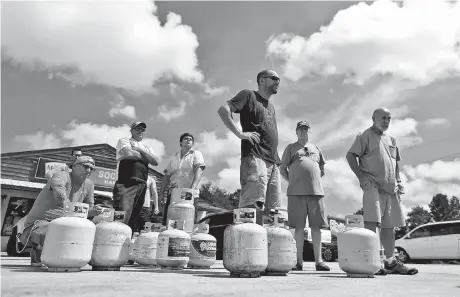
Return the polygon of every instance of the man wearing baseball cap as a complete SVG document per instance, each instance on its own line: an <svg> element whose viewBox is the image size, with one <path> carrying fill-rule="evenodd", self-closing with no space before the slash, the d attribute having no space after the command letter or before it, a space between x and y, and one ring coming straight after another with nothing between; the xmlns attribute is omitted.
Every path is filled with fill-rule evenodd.
<svg viewBox="0 0 460 297"><path fill-rule="evenodd" d="M119 139L116 148L117 169L118 177L113 189L114 209L121 211L125 211L124 223L130 226L133 232L140 230L144 226L138 226L138 218L144 203L146 191L146 184L148 177L148 165L158 166L159 159L150 147L146 146L142 141L147 125L143 122L137 121L132 124L130 129L131 137L127 137Z"/></svg>
<svg viewBox="0 0 460 297"><path fill-rule="evenodd" d="M41 266L41 261L40 257L49 222L54 219L62 217L64 202L68 201L85 203L89 205L88 218L93 217L101 213L102 209L94 205L94 183L88 178L94 170L95 164L93 158L86 156L79 156L73 164L71 172L63 170L55 171L48 182L41 191L36 199L34 204L28 215L24 225L24 230L20 237L20 242L24 244L26 249L31 249L31 266Z"/></svg>
<svg viewBox="0 0 460 297"><path fill-rule="evenodd" d="M324 176L324 168L325 162L324 157L318 146L308 142L308 135L310 128L310 124L305 120L297 123L296 132L298 139L295 143L289 144L284 151L280 168L281 175L289 182L287 191L288 201L288 218L289 226L295 228L295 236L297 248L297 263L293 270L303 270L303 250L305 233L304 232L307 216L311 230L311 234L317 271L328 271L331 269L322 261L321 252L321 228L327 228L328 224L325 209L323 188L321 182L321 177Z"/></svg>

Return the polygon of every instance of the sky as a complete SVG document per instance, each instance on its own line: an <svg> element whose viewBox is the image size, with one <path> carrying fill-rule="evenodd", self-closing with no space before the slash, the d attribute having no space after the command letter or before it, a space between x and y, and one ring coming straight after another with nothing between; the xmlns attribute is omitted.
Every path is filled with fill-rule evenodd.
<svg viewBox="0 0 460 297"><path fill-rule="evenodd" d="M104 143L115 146L118 139L129 135L129 125L136 120L146 121L147 125L144 142L153 148L163 161L155 169L162 172L170 156L179 150L179 136L186 131L195 135L195 148L202 152L207 165L202 182L210 181L231 192L239 188L240 142L222 123L217 113L219 107L243 89L257 89L256 74L263 69L275 69L282 79L278 93L270 99L276 110L280 143L278 149L281 156L288 143L296 142L295 127L299 120L308 120L313 128L309 140L321 148L326 159L326 174L323 178L328 213L334 215L351 214L362 206L362 194L358 182L345 160L345 155L357 134L372 125L371 112L382 105L392 111L392 121L388 133L395 136L401 152L402 179L407 193L402 198L405 213L417 205L427 206L435 193L460 196L460 133L456 129L460 122L460 70L460 2L413 0L398 4L385 0L365 3L320 1L316 2L200 2L104 1L3 1L1 25L1 152L8 152ZM283 181L282 187L284 195L288 184Z"/></svg>

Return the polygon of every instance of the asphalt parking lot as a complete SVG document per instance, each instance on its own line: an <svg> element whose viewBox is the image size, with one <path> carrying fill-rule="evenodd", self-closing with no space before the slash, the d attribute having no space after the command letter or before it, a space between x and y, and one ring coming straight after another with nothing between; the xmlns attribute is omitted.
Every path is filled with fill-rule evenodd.
<svg viewBox="0 0 460 297"><path fill-rule="evenodd" d="M304 262L304 271L291 272L286 276L265 276L258 278L231 278L229 272L223 268L222 261L218 261L209 269L186 269L182 271L173 271L157 268L134 266L123 266L120 272L110 271L91 271L91 266L85 266L81 272L71 273L57 273L47 272L45 268L32 268L29 264L30 258L9 257L2 254L1 263L1 292L3 297L42 296L53 296L68 297L79 296L104 297L179 296L252 296L276 297L285 296L293 297L300 296L355 296L359 297L380 296L428 296L432 297L437 296L447 297L460 296L460 265L435 265L411 264L419 269L419 274L414 276L389 275L366 279L348 278L340 269L337 263L328 263L333 269L329 272L315 272L313 262Z"/></svg>

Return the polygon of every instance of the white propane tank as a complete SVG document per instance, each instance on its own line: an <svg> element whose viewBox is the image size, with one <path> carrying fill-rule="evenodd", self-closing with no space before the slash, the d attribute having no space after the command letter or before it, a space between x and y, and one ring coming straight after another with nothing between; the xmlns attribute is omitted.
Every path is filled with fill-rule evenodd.
<svg viewBox="0 0 460 297"><path fill-rule="evenodd" d="M81 270L81 268L88 264L91 258L96 227L92 222L86 219L89 205L84 203L64 202L63 217L58 218L51 221L48 226L41 256L41 262L48 267L48 271L57 272L76 272Z"/></svg>
<svg viewBox="0 0 460 297"><path fill-rule="evenodd" d="M137 241L138 251L135 258L136 262L141 265L152 266L157 266L156 255L157 257L157 247L158 239L160 232L161 224L153 224L149 222L145 222L144 232L138 237ZM151 229L153 225L153 230Z"/></svg>
<svg viewBox="0 0 460 297"><path fill-rule="evenodd" d="M208 233L209 231L209 224L201 223L198 227L197 233L193 234L191 238L191 242L190 259L188 264L188 268L210 268L216 261L216 238Z"/></svg>
<svg viewBox="0 0 460 297"><path fill-rule="evenodd" d="M191 235L193 233L195 217L194 196L195 190L186 188L174 188L171 192L171 203L168 210L167 217L167 221L171 220L176 221L179 223L185 222L185 226L179 226L179 229L183 230Z"/></svg>
<svg viewBox="0 0 460 297"><path fill-rule="evenodd" d="M338 249L339 267L350 277L374 277L374 274L381 268L380 259L380 243L377 234L369 230L363 228L364 224L362 215L349 215L345 217L346 227L344 231L338 234Z"/></svg>
<svg viewBox="0 0 460 297"><path fill-rule="evenodd" d="M161 266L163 270L164 269L169 269L182 270L186 266L189 261L191 239L188 233L182 230L178 229L178 222L174 220L168 220L168 229L160 233L158 238L157 259L157 264ZM179 228L185 224L183 222Z"/></svg>
<svg viewBox="0 0 460 297"><path fill-rule="evenodd" d="M284 220L278 212L275 212L273 220L273 224L267 228L268 248L268 265L266 271L266 275L287 275L288 272L292 270L296 263L296 243L291 232L285 228Z"/></svg>
<svg viewBox="0 0 460 297"><path fill-rule="evenodd" d="M129 255L128 261L132 261L134 265L134 263L135 259L138 252L138 247L137 243L138 243L137 239L139 236L139 232L134 232L132 238L130 242Z"/></svg>
<svg viewBox="0 0 460 297"><path fill-rule="evenodd" d="M224 232L223 264L226 270L230 271L231 277L260 277L261 272L265 271L268 265L268 255L267 232L265 228L256 224L256 213L255 209L249 208L234 209L234 224L227 227Z"/></svg>
<svg viewBox="0 0 460 297"><path fill-rule="evenodd" d="M94 243L93 251L90 264L93 271L119 271L121 266L125 265L129 258L129 252L131 243L132 229L127 225L120 222L101 222L96 227L96 233Z"/></svg>

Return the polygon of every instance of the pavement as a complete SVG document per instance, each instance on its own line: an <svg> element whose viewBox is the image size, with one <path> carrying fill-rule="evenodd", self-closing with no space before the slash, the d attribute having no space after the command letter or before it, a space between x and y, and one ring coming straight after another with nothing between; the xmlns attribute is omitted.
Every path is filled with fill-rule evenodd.
<svg viewBox="0 0 460 297"><path fill-rule="evenodd" d="M331 268L331 272L316 272L312 262L304 262L304 271L294 271L285 276L263 276L259 278L231 278L229 272L223 268L222 261L218 261L209 269L185 269L181 271L164 270L157 268L134 266L123 266L120 271L91 271L91 266L85 266L81 272L67 273L46 272L46 268L31 268L29 258L11 257L1 255L1 297L43 296L74 297L78 296L105 297L180 296L220 296L254 297L258 296L271 297L282 297L313 296L317 297L342 296L371 297L390 296L419 297L426 296L433 297L438 296L447 297L460 296L460 265L410 265L419 268L419 274L414 276L390 275L371 278L349 278L340 269L338 263L327 263Z"/></svg>

